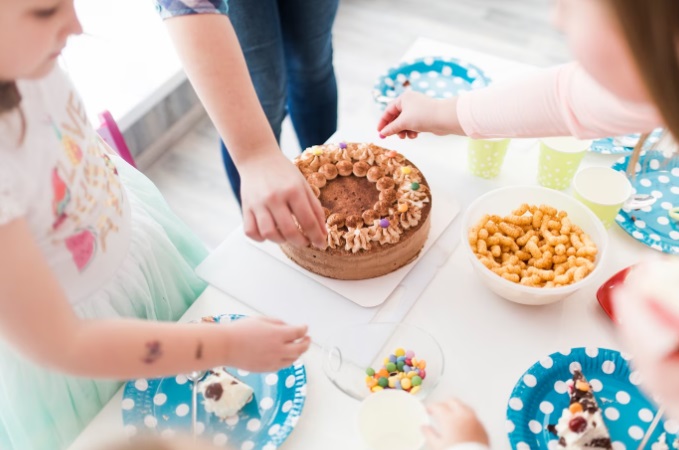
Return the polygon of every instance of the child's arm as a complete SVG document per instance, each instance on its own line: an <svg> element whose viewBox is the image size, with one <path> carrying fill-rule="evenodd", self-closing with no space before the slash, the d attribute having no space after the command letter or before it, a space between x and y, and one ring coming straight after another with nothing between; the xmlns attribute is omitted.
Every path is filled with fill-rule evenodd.
<svg viewBox="0 0 679 450"><path fill-rule="evenodd" d="M484 428L471 408L458 400L452 399L448 401L432 405L428 409L435 422L435 426L425 426L424 432L428 447L433 450L489 450L489 441Z"/></svg>
<svg viewBox="0 0 679 450"><path fill-rule="evenodd" d="M582 138L591 138L649 131L660 125L662 121L656 109L652 105L626 102L616 97L601 86L585 72L579 64L573 63L544 70L504 83L466 93L457 98L442 100L435 100L413 92L408 92L388 106L378 126L378 130L384 137L404 131L467 135L476 138L509 137L535 137L573 135Z"/></svg>
<svg viewBox="0 0 679 450"><path fill-rule="evenodd" d="M138 320L82 320L76 317L60 286L35 243L24 219L18 219L0 227L0 330L0 334L24 355L40 364L79 376L126 379L124 378L164 376L223 365L228 365L255 371L268 371L278 369L294 362L308 347L310 342L304 326L292 327L275 320L261 319L247 319L227 325L162 323Z"/></svg>
<svg viewBox="0 0 679 450"><path fill-rule="evenodd" d="M315 245L321 247L325 242L325 217L319 201L315 197L308 184L296 168L281 152L254 90L238 40L228 17L220 14L198 14L173 17L165 21L167 27L190 80L228 148L239 171L242 181L241 195L243 207L244 228L247 235L256 240L268 239L278 243L287 241L304 246L308 244L306 237ZM305 234L299 232L293 216L297 219Z"/></svg>

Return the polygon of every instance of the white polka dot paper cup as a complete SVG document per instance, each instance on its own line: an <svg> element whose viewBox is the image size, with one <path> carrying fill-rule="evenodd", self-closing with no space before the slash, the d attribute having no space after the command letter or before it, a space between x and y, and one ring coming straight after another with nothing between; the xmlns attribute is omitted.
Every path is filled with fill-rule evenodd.
<svg viewBox="0 0 679 450"><path fill-rule="evenodd" d="M367 397L361 404L358 415L358 422L359 434L369 449L374 450L417 450L423 447L425 440L421 430L423 425L427 424L429 420L425 407L418 398L403 391L395 390L384 390Z"/></svg>
<svg viewBox="0 0 679 450"><path fill-rule="evenodd" d="M616 216L625 202L633 193L632 185L624 173L607 167L589 167L581 170L574 176L573 187L574 196L596 214L606 228L610 227L615 221Z"/></svg>
<svg viewBox="0 0 679 450"><path fill-rule="evenodd" d="M493 178L499 175L506 153L510 140L509 138L491 139L470 139L468 143L468 166L471 173L476 176L487 179Z"/></svg>
<svg viewBox="0 0 679 450"><path fill-rule="evenodd" d="M558 190L563 190L569 187L574 176L585 154L592 144L592 140L580 140L570 137L555 137L551 138L542 139L540 143L540 152L538 168L538 180L539 184L545 187Z"/></svg>

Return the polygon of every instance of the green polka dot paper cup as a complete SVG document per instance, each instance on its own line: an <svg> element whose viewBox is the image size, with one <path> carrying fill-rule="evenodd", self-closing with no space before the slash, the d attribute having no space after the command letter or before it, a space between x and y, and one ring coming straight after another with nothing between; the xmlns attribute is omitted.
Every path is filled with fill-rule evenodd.
<svg viewBox="0 0 679 450"><path fill-rule="evenodd" d="M538 170L538 180L539 184L545 187L559 190L563 190L569 187L581 161L593 142L590 140L580 140L570 137L557 137L542 139L540 143L540 152Z"/></svg>
<svg viewBox="0 0 679 450"><path fill-rule="evenodd" d="M575 176L573 182L573 191L576 198L594 212L606 228L610 227L614 222L617 215L623 205L633 194L633 187L624 173L607 167L590 167L580 170Z"/></svg>
<svg viewBox="0 0 679 450"><path fill-rule="evenodd" d="M468 166L471 173L476 176L483 178L490 179L499 175L505 156L510 139L506 138L496 139L470 139L468 143Z"/></svg>

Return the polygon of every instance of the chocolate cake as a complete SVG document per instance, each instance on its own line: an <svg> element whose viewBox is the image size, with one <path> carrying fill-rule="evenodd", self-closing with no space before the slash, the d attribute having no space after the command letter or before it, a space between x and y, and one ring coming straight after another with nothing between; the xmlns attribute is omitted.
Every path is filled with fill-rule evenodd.
<svg viewBox="0 0 679 450"><path fill-rule="evenodd" d="M310 271L330 278L350 280L373 278L392 272L414 260L423 248L430 230L431 193L426 180L417 167L400 154L372 144L358 143L340 143L312 147L304 151L295 161L296 166L306 177L315 195L319 198L326 214L327 241L324 248L298 247L288 244L281 245L282 250L291 260Z"/></svg>

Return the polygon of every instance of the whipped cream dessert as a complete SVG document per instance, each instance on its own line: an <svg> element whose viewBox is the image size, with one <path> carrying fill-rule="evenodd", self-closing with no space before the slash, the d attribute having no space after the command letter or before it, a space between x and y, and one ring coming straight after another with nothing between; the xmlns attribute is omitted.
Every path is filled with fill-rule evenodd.
<svg viewBox="0 0 679 450"><path fill-rule="evenodd" d="M253 399L253 389L249 386L232 376L223 369L218 368L212 370L206 378L199 384L199 391L204 397L204 404L206 411L214 414L224 420L235 415L247 404Z"/></svg>
<svg viewBox="0 0 679 450"><path fill-rule="evenodd" d="M578 450L583 449L612 449L610 436L599 406L593 394L591 386L581 372L576 370L572 379L568 381L570 396L569 408L565 408L556 425L549 425L548 429L559 438L558 449Z"/></svg>

